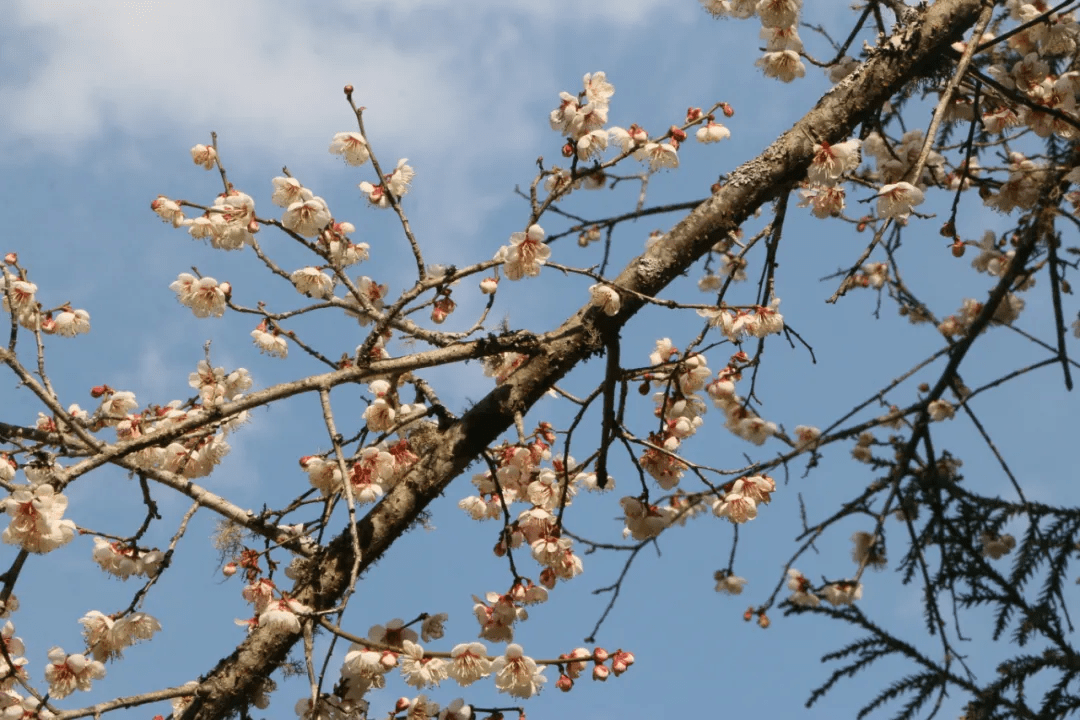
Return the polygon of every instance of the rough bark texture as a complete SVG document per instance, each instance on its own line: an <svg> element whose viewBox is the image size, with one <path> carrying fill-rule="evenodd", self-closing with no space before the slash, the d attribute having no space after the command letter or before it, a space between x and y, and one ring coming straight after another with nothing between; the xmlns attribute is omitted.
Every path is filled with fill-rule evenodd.
<svg viewBox="0 0 1080 720"><path fill-rule="evenodd" d="M908 13L907 21L857 71L821 98L814 108L756 158L732 172L726 185L682 220L656 248L630 262L614 282L645 295L655 295L686 270L730 230L734 230L756 210L802 179L810 162L814 138L832 143L844 141L854 128L906 84L949 61L942 53L973 24L986 0L940 0L929 7ZM431 450L359 524L363 570L379 558L419 515L482 451L513 424L515 411L524 413L576 364L603 351L605 333L616 332L642 307L642 301L624 295L623 310L611 319L586 306L556 330L540 338L540 351L457 421L440 431ZM264 679L282 663L301 636L258 629L203 678L184 720L219 720L243 708ZM292 597L319 610L333 607L346 590L353 561L352 542L347 528L310 562L306 576L295 585Z"/></svg>

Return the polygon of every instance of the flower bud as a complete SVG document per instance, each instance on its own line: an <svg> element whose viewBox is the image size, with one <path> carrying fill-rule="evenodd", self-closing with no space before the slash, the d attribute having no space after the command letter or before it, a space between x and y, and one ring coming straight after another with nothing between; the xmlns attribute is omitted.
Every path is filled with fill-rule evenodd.
<svg viewBox="0 0 1080 720"><path fill-rule="evenodd" d="M564 692L569 692L573 686L573 680L568 676L562 673L556 683L556 688Z"/></svg>
<svg viewBox="0 0 1080 720"><path fill-rule="evenodd" d="M594 649L593 654L596 662L601 663L605 662L609 658L609 654L604 648L598 647Z"/></svg>
<svg viewBox="0 0 1080 720"><path fill-rule="evenodd" d="M610 675L610 671L608 667L604 665L596 665L593 670L593 679L597 681L606 681Z"/></svg>
<svg viewBox="0 0 1080 720"><path fill-rule="evenodd" d="M732 117L735 113L734 109L726 102L720 103L720 107L725 117Z"/></svg>
<svg viewBox="0 0 1080 720"><path fill-rule="evenodd" d="M575 152L573 145L569 143L565 143L562 149L562 155L568 158L573 156Z"/></svg>
<svg viewBox="0 0 1080 720"><path fill-rule="evenodd" d="M405 697L401 697L396 701L395 708L395 712L403 712L408 709L411 703L409 699ZM351 92L351 86L347 86L347 92Z"/></svg>
<svg viewBox="0 0 1080 720"><path fill-rule="evenodd" d="M701 108L690 107L687 111L686 118L686 122L689 123L694 121L702 117L703 113Z"/></svg>
<svg viewBox="0 0 1080 720"><path fill-rule="evenodd" d="M4 263L11 265L15 265L18 261L18 257L16 253L12 252L8 253L4 256Z"/></svg>
<svg viewBox="0 0 1080 720"><path fill-rule="evenodd" d="M225 577L230 577L234 575L238 570L238 566L236 562L229 562L222 568L222 572Z"/></svg>

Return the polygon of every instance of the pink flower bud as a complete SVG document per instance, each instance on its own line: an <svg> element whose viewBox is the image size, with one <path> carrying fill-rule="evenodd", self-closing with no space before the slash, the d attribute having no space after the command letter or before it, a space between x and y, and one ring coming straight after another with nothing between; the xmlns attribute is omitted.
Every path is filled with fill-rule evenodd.
<svg viewBox="0 0 1080 720"><path fill-rule="evenodd" d="M633 653L626 651L619 650L614 654L612 659L613 665L613 670L616 676L618 676L634 663L635 659Z"/></svg>
<svg viewBox="0 0 1080 720"><path fill-rule="evenodd" d="M107 394L112 394L112 389L107 385L103 385L99 386L94 386L91 391L91 396L94 398L99 398Z"/></svg>
<svg viewBox="0 0 1080 720"><path fill-rule="evenodd" d="M726 117L731 117L736 113L728 103L724 102L720 104L721 110Z"/></svg>
<svg viewBox="0 0 1080 720"><path fill-rule="evenodd" d="M562 149L562 155L567 158L571 157L575 154L575 150L573 145L567 142Z"/></svg>
<svg viewBox="0 0 1080 720"><path fill-rule="evenodd" d="M540 583L546 588L550 590L554 588L557 582L557 576L551 568L545 568L540 575Z"/></svg>
<svg viewBox="0 0 1080 720"><path fill-rule="evenodd" d="M601 663L605 662L609 658L609 654L604 648L598 647L594 649L593 654L596 662Z"/></svg>
<svg viewBox="0 0 1080 720"><path fill-rule="evenodd" d="M234 575L238 570L238 566L236 562L229 562L222 568L222 572L225 577L230 577Z"/></svg>
<svg viewBox="0 0 1080 720"><path fill-rule="evenodd" d="M409 699L405 697L401 697L396 701L395 708L395 712L402 712L408 709L411 703ZM351 92L351 86L349 86L347 90Z"/></svg>
<svg viewBox="0 0 1080 720"><path fill-rule="evenodd" d="M606 681L610 675L610 671L608 667L604 665L596 665L593 670L593 679L597 681Z"/></svg>
<svg viewBox="0 0 1080 720"><path fill-rule="evenodd" d="M481 292L484 294L492 294L497 290L498 280L493 277L488 277L481 281L480 286Z"/></svg>
<svg viewBox="0 0 1080 720"><path fill-rule="evenodd" d="M568 675L562 674L556 682L556 688L566 693L572 689L574 682Z"/></svg>
<svg viewBox="0 0 1080 720"><path fill-rule="evenodd" d="M671 137L672 135L673 140L680 142L684 141L687 137L687 133L679 127L673 125L670 129Z"/></svg>
<svg viewBox="0 0 1080 720"><path fill-rule="evenodd" d="M689 123L694 121L702 117L703 113L701 108L696 108L692 107L688 108L686 116L686 122Z"/></svg>
<svg viewBox="0 0 1080 720"><path fill-rule="evenodd" d="M16 253L12 252L8 253L4 256L4 261L6 264L13 265L18 262L18 257Z"/></svg>

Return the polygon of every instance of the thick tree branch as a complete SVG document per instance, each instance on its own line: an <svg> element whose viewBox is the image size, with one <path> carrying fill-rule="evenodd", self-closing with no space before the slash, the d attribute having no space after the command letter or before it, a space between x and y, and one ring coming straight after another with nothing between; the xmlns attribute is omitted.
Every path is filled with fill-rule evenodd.
<svg viewBox="0 0 1080 720"><path fill-rule="evenodd" d="M829 92L794 126L757 157L735 170L720 190L693 211L647 253L633 260L612 283L647 296L655 296L765 203L803 178L812 157L812 137L833 143L846 139L855 127L911 80L934 71L944 59L943 51L974 23L985 3L981 0L940 0L916 15L851 75ZM624 296L624 310L612 319L589 305L574 314L513 374L458 420L439 432L417 453L423 458L358 525L363 570L379 559L430 503L498 436L513 425L515 413L524 413L573 367L603 350L604 338L617 331L646 303L635 295ZM202 681L184 719L217 720L242 710L266 677L282 663L301 635L257 627L232 655L222 660ZM347 529L309 563L290 596L318 610L333 607L347 589L354 560L351 533Z"/></svg>

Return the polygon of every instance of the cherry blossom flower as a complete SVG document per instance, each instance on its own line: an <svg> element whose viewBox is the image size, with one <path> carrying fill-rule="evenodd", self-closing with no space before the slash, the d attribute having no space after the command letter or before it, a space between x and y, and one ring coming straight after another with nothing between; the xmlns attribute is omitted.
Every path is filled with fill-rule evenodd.
<svg viewBox="0 0 1080 720"><path fill-rule="evenodd" d="M354 132L344 132L335 134L329 149L330 153L341 155L349 165L358 166L363 165L370 157L370 152L366 141L360 133Z"/></svg>
<svg viewBox="0 0 1080 720"><path fill-rule="evenodd" d="M914 206L921 204L924 198L924 191L905 181L884 185L877 194L878 198L877 209L878 215L884 218L906 219Z"/></svg>
<svg viewBox="0 0 1080 720"><path fill-rule="evenodd" d="M495 682L497 689L501 692L505 692L515 697L528 698L538 693L541 685L547 680L542 673L546 666L537 664L532 658L524 655L521 646L516 644L509 644L506 649L506 654L497 658L492 664L491 670L495 675Z"/></svg>
<svg viewBox="0 0 1080 720"><path fill-rule="evenodd" d="M467 686L479 679L488 676L492 671L492 661L487 658L487 649L481 642L458 644L451 649L451 660L446 670L448 676L463 686Z"/></svg>
<svg viewBox="0 0 1080 720"><path fill-rule="evenodd" d="M50 663L45 669L46 680L49 684L49 691L51 696L57 699L61 699L69 695L77 689L89 692L93 680L103 678L105 674L104 666L100 661L88 660L83 654L75 654L69 655L57 646L49 651L48 656Z"/></svg>
<svg viewBox="0 0 1080 720"><path fill-rule="evenodd" d="M539 275L541 267L551 255L550 247L543 243L545 232L539 225L533 224L524 232L515 232L510 236L511 245L501 247L494 259L503 263L503 269L509 279L514 280L519 280L526 276L535 277Z"/></svg>

